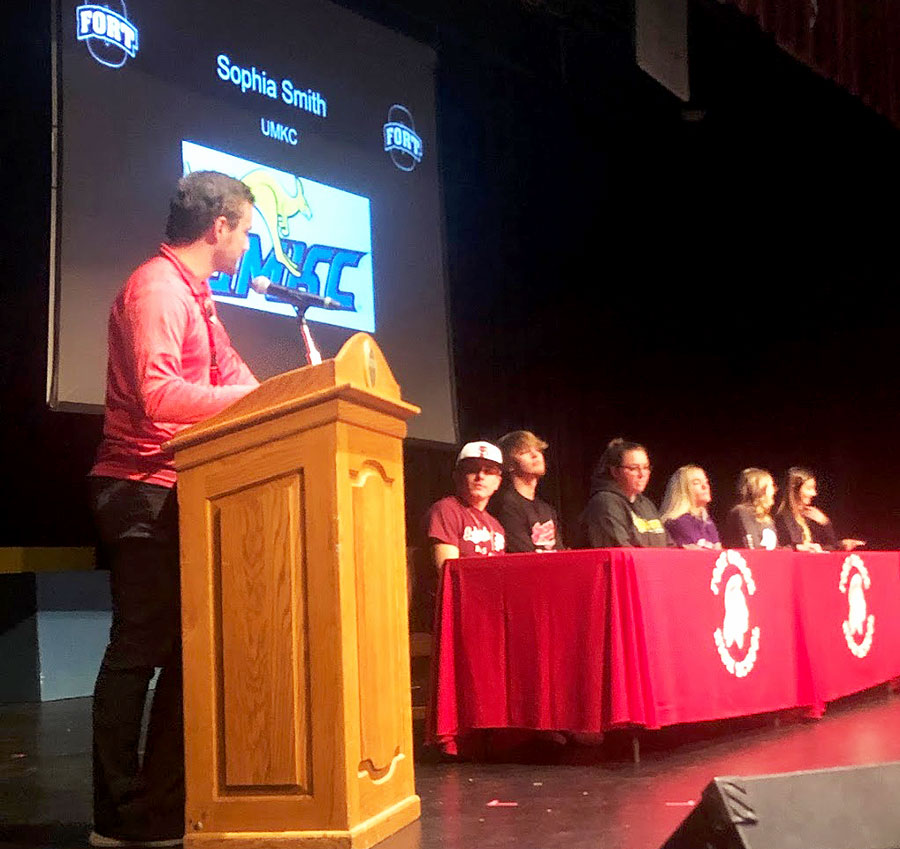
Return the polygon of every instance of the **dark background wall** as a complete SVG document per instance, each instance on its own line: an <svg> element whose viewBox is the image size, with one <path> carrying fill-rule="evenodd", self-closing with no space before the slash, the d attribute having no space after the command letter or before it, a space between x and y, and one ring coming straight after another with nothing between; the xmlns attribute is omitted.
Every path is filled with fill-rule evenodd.
<svg viewBox="0 0 900 849"><path fill-rule="evenodd" d="M779 476L791 464L808 464L819 472L822 505L844 532L862 536L878 547L900 547L900 459L894 445L900 336L895 327L900 132L846 93L794 62L734 9L700 1L691 6L691 102L689 111L634 67L630 9L621 0L567 17L524 2L430 4L349 0L343 4L432 44L439 53L439 126L445 199L448 282L461 438L492 437L523 426L548 438L552 471L543 487L570 529L586 498L590 467L609 438L622 434L647 444L655 467L649 493L658 500L670 471L687 461L703 464L711 475L720 515L730 506L736 473L747 464L768 467ZM0 121L0 168L5 209L0 237L2 282L0 424L7 497L0 519L0 545L69 545L91 540L83 483L100 431L99 417L51 412L44 403L49 233L50 127L49 8L19 3L0 46L3 99ZM421 444L406 447L409 524L448 486L452 452Z"/></svg>

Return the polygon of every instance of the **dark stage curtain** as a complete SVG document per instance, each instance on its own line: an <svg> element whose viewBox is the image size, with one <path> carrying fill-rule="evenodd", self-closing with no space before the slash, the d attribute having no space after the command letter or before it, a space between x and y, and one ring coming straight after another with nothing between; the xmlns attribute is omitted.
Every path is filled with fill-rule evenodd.
<svg viewBox="0 0 900 849"><path fill-rule="evenodd" d="M757 20L761 28L774 36L779 46L800 61L857 95L869 106L900 127L900 5L894 0L728 0L732 4Z"/></svg>

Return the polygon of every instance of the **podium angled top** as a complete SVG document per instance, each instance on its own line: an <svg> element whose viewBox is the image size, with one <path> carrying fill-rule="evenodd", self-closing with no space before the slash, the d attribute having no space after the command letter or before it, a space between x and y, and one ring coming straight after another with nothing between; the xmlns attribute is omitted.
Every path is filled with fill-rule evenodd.
<svg viewBox="0 0 900 849"><path fill-rule="evenodd" d="M166 444L168 450L175 452L226 434L334 399L343 399L405 420L420 412L420 408L401 400L400 388L375 340L368 334L356 333L343 346L335 358L323 361L320 365L304 367L269 378L253 391L214 416L184 430Z"/></svg>

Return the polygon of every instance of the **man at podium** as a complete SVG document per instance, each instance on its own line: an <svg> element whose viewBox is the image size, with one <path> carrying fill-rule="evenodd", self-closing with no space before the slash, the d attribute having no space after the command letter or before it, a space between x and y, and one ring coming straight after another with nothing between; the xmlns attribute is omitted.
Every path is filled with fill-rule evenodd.
<svg viewBox="0 0 900 849"><path fill-rule="evenodd" d="M216 312L207 278L216 272L233 273L248 246L254 198L246 184L216 172L194 172L181 179L170 205L165 242L157 254L134 271L115 300L109 318L107 389L103 435L91 476L91 498L104 558L110 566L113 614L110 638L95 685L93 712L94 829L89 838L92 846L170 846L180 844L184 831L184 778L179 557L175 469L163 445L183 428L214 415L255 388L259 382L233 348ZM138 748L146 696L155 667L161 668L151 708L143 763L139 763Z"/></svg>

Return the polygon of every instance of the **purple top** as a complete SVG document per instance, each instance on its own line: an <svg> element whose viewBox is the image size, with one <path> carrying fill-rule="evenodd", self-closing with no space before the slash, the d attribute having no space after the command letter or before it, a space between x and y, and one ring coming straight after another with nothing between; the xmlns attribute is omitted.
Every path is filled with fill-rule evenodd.
<svg viewBox="0 0 900 849"><path fill-rule="evenodd" d="M701 519L688 512L676 518L665 521L665 527L673 543L677 546L682 547L686 545L696 545L707 548L713 548L720 540L716 526L711 518Z"/></svg>

